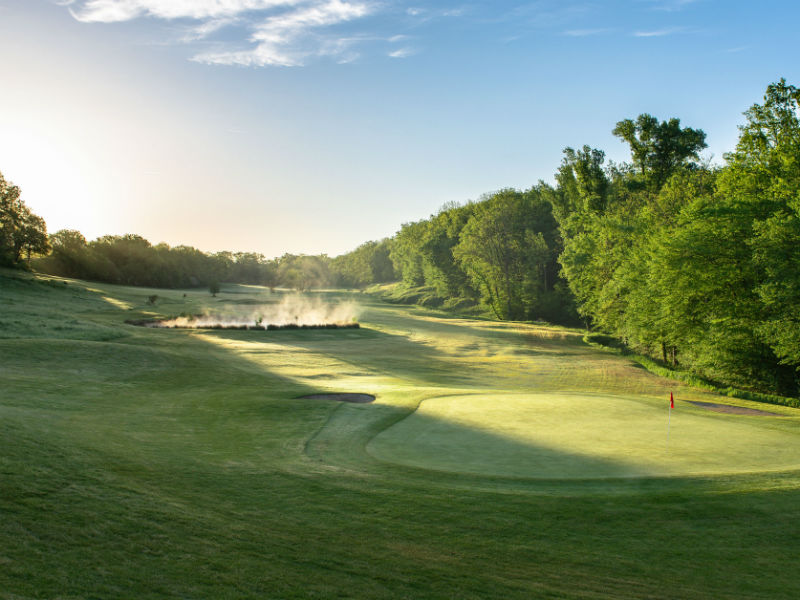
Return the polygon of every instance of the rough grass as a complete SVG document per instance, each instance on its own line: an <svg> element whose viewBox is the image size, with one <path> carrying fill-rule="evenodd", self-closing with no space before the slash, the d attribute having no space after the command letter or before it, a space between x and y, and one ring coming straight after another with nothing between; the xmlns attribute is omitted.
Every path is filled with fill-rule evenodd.
<svg viewBox="0 0 800 600"><path fill-rule="evenodd" d="M683 382L697 388L703 389L731 397L759 402L800 408L800 399L735 388L717 383L690 371L679 368L672 368L647 356L636 354L629 349L619 340L611 336L600 334L586 334L583 339L590 345L613 352L617 352L633 360L651 372L659 376Z"/></svg>
<svg viewBox="0 0 800 600"><path fill-rule="evenodd" d="M432 309L440 309L449 313L464 315L489 316L489 310L474 299L445 297L439 296L434 288L426 286L411 287L402 282L384 284L377 284L369 287L366 292L386 302L397 304L417 305Z"/></svg>
<svg viewBox="0 0 800 600"><path fill-rule="evenodd" d="M1 271L0 286L0 598L788 598L800 595L794 560L800 546L798 473L778 454L796 444L797 410L775 406L785 417L751 417L704 412L683 399L760 405L722 397L653 376L627 359L592 349L572 330L449 318L417 308L365 302L359 330L254 332L150 330L124 325L123 320L196 312L231 300L274 301L277 297L260 288L237 286L212 299L207 292L147 290L44 279ZM668 477L617 477L613 469L586 480L586 463L634 465L641 472L650 463L640 452L650 414L663 434L669 390L676 392L675 452L690 428L718 449L729 442L739 449L717 453L718 468L693 469L703 456L679 457L683 466ZM361 405L292 399L302 395L339 391L376 394L375 404ZM608 426L599 440L587 437L598 418ZM535 431L539 412L551 419L542 439ZM592 412L568 399L600 398ZM146 303L151 294L160 295L155 307ZM535 458L544 471L525 465ZM748 474L735 467L749 460Z"/></svg>

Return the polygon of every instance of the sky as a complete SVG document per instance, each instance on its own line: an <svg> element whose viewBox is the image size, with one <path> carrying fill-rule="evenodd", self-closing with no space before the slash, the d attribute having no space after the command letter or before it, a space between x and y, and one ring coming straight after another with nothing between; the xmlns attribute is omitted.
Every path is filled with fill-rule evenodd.
<svg viewBox="0 0 800 600"><path fill-rule="evenodd" d="M23 201L47 222L48 230L77 229L89 239L135 232L154 243L190 245L208 252L226 250L264 253L267 257L296 253L339 255L366 241L393 235L403 223L426 218L447 202L465 202L502 188L527 189L541 180L551 183L565 147L587 145L604 150L609 161L629 161L627 146L610 133L617 121L646 113L706 131L709 147L705 156L718 163L735 145L745 109L762 99L767 85L783 77L800 86L796 28L800 20L800 4L794 0L538 0L534 1L290 0L0 0L0 56L4 70L0 101L0 173L21 188Z"/></svg>

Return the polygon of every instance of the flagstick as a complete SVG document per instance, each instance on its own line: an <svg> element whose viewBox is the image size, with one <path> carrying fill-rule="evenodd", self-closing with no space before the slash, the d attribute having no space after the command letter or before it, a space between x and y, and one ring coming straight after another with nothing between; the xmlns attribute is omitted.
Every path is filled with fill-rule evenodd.
<svg viewBox="0 0 800 600"><path fill-rule="evenodd" d="M668 410L668 418L667 439L667 452L669 448L670 425L671 419L671 413L672 407L671 404Z"/></svg>

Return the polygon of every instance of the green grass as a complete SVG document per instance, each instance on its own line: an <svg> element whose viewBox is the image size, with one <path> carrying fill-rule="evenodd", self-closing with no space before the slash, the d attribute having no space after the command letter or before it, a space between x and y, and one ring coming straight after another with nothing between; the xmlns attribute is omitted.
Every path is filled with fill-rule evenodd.
<svg viewBox="0 0 800 600"><path fill-rule="evenodd" d="M679 402L673 416L668 418L665 400L595 394L495 394L439 397L426 400L413 415L377 436L367 449L381 460L438 470L547 479L688 476L787 470L800 468L799 424L794 419L711 414L705 409Z"/></svg>
<svg viewBox="0 0 800 600"><path fill-rule="evenodd" d="M696 388L700 388L730 397L800 408L800 398L788 397L748 390L744 390L728 386L712 381L693 372L680 368L671 368L662 362L658 362L650 357L635 353L618 340L610 336L602 334L588 333L583 338L589 345L626 356L656 375L684 382Z"/></svg>
<svg viewBox="0 0 800 600"><path fill-rule="evenodd" d="M489 309L481 306L477 300L467 298L439 296L434 288L425 286L411 287L402 282L394 282L385 284L375 284L367 288L365 292L386 302L397 304L417 305L432 309L444 311L453 314L489 317L490 313Z"/></svg>
<svg viewBox="0 0 800 600"><path fill-rule="evenodd" d="M588 347L578 331L444 316L421 308L382 304L364 295L354 295L362 305L361 330L272 332L155 330L125 326L124 319L167 316L278 299L263 288L236 285L213 298L205 291L144 290L0 272L0 598L788 598L800 596L795 564L800 540L800 410L722 397L653 375L626 358ZM754 417L713 413L687 403L692 399L768 409L784 416ZM295 398L325 390L375 393L375 404L353 405ZM665 447L668 392L675 392L669 448ZM150 294L159 294L155 307L146 303Z"/></svg>

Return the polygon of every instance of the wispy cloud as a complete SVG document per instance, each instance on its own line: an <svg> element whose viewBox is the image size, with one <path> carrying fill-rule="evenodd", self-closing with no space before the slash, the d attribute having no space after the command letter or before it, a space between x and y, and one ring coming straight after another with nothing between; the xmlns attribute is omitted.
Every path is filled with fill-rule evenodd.
<svg viewBox="0 0 800 600"><path fill-rule="evenodd" d="M690 5L697 3L699 0L647 0L653 4L653 9L656 10L669 12L673 12L682 10Z"/></svg>
<svg viewBox="0 0 800 600"><path fill-rule="evenodd" d="M207 48L191 57L196 62L224 65L263 66L301 66L313 57L333 57L339 62L350 62L358 58L358 53L352 49L359 39L351 35L346 36L336 27L347 23L360 20L375 13L380 7L376 0L60 0L77 20L86 23L115 23L144 18L159 19L173 22L178 34L175 38L184 44L204 40ZM216 32L236 24L247 36L236 41L229 36L225 39L210 39Z"/></svg>
<svg viewBox="0 0 800 600"><path fill-rule="evenodd" d="M417 53L416 49L409 47L403 47L388 53L388 56L392 58L405 58L413 55Z"/></svg>
<svg viewBox="0 0 800 600"><path fill-rule="evenodd" d="M304 0L65 0L61 3L69 6L71 14L78 20L84 22L101 22L105 23L126 21L145 16L167 19L214 19L237 16L249 11L259 11L301 4Z"/></svg>
<svg viewBox="0 0 800 600"><path fill-rule="evenodd" d="M582 37L598 35L609 33L611 30L607 28L596 28L592 29L576 29L564 31L562 35L573 37Z"/></svg>
<svg viewBox="0 0 800 600"><path fill-rule="evenodd" d="M240 18L224 17L223 18L211 19L200 23L199 25L191 26L181 38L182 42L187 43L199 40L204 39L222 29L240 22Z"/></svg>
<svg viewBox="0 0 800 600"><path fill-rule="evenodd" d="M405 34L457 20L474 26L502 28L501 39L514 39L532 29L549 29L575 37L602 34L609 30L596 28L579 29L574 26L594 10L583 0L535 0L516 5L506 12L488 3L468 3L458 0L436 3L413 0L50 0L67 8L77 21L89 24L137 21L162 21L170 34L168 43L180 43L190 46L189 59L199 63L221 65L295 67L305 65L324 57L340 63L352 62L368 51L392 58L403 58L419 53L418 45Z"/></svg>
<svg viewBox="0 0 800 600"><path fill-rule="evenodd" d="M445 17L460 17L465 15L468 10L464 7L459 7L451 9L443 10L440 14Z"/></svg>
<svg viewBox="0 0 800 600"><path fill-rule="evenodd" d="M363 2L348 2L341 0L328 0L324 2L315 2L268 18L256 25L249 40L255 46L241 50L226 50L199 54L192 58L198 62L213 64L253 66L301 66L309 56L326 56L343 57L352 44L352 40L345 38L335 38L316 37L314 49L308 46L308 37L318 30L364 17L372 12L372 6Z"/></svg>
<svg viewBox="0 0 800 600"><path fill-rule="evenodd" d="M661 37L681 33L685 33L688 31L684 28L680 27L672 27L670 28L664 28L656 30L642 31L637 31L633 33L634 37L646 38L655 37Z"/></svg>
<svg viewBox="0 0 800 600"><path fill-rule="evenodd" d="M493 11L491 15L487 15L487 22L496 23L510 23L520 27L540 29L562 29L588 17L597 11L596 7L581 0L536 0L538 1L523 3L515 6L509 10L501 11Z"/></svg>
<svg viewBox="0 0 800 600"><path fill-rule="evenodd" d="M469 8L465 6L460 6L448 8L432 8L417 6L411 6L405 9L405 14L419 21L425 22L443 18L465 17L469 12Z"/></svg>

